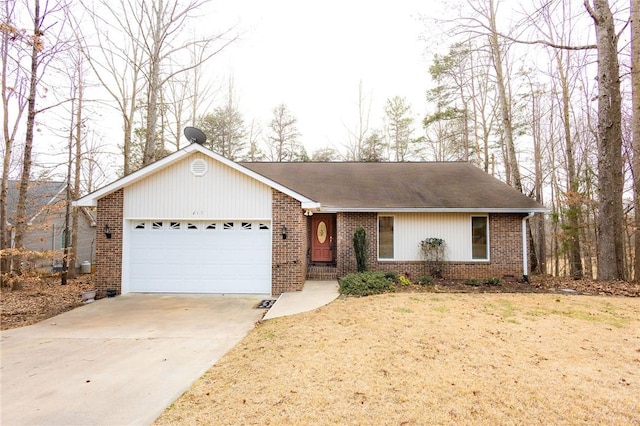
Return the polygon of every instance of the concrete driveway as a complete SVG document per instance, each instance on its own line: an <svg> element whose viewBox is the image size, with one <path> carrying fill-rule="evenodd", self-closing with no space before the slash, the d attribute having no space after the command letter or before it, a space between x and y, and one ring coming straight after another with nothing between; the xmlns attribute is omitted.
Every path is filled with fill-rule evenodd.
<svg viewBox="0 0 640 426"><path fill-rule="evenodd" d="M251 330L265 310L254 308L262 298L258 296L174 295L129 294L100 300L31 326L1 332L0 396L1 400L0 423L6 425L137 425L149 424L196 380Z"/></svg>

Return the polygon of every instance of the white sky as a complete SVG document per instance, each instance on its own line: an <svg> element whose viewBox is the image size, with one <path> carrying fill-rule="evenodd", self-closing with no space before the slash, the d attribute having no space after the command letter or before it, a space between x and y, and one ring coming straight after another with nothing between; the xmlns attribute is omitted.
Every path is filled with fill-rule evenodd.
<svg viewBox="0 0 640 426"><path fill-rule="evenodd" d="M362 80L364 94L371 100L370 129L382 127L383 106L387 99L397 95L406 98L416 118L416 136L422 132L420 122L425 112L425 95L429 82L426 48L431 47L419 39L425 30L425 24L419 20L419 13L432 15L435 2L412 0L364 0L310 2L297 0L215 0L210 18L211 22L238 22L243 33L241 39L230 46L221 56L214 58L210 66L223 79L229 74L233 75L235 92L246 122L256 119L266 132L274 108L283 102L297 118L302 141L310 155L318 148L329 146L341 147L347 135L346 127L355 127L357 116L358 86Z"/></svg>

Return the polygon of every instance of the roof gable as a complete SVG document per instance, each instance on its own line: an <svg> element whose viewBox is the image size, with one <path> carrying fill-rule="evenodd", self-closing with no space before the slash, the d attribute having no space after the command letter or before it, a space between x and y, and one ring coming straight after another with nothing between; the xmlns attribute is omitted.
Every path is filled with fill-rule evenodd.
<svg viewBox="0 0 640 426"><path fill-rule="evenodd" d="M303 208L318 208L317 204L306 197L281 184L242 166L238 163L231 161L196 143L192 143L184 148L133 173L119 179L81 198L73 204L77 206L96 206L98 200L114 192L148 178L152 178L153 174L160 173L167 168L176 163L195 153L200 153L210 158L258 181L284 193L301 202Z"/></svg>

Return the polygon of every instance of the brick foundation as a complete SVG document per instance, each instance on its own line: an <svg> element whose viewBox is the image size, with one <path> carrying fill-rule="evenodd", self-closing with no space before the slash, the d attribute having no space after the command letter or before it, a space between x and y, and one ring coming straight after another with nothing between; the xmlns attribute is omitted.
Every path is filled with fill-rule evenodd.
<svg viewBox="0 0 640 426"><path fill-rule="evenodd" d="M97 292L97 297L105 297L107 289L115 289L117 294L121 293L122 264L123 210L124 191L121 189L98 200L97 216L96 249L96 274L95 285ZM105 224L109 226L111 233L111 238L107 238L103 232Z"/></svg>

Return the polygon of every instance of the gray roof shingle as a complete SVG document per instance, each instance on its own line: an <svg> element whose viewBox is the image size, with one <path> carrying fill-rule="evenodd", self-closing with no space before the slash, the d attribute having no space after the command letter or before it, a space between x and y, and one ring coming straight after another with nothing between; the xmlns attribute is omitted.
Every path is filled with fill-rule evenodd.
<svg viewBox="0 0 640 426"><path fill-rule="evenodd" d="M468 162L431 162L377 163L323 162L271 163L267 162L249 163L244 161L241 165L257 173L321 204L324 210L349 211L378 211L395 209L474 211L544 211L545 207Z"/></svg>

